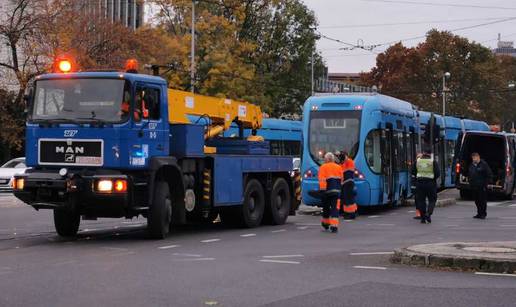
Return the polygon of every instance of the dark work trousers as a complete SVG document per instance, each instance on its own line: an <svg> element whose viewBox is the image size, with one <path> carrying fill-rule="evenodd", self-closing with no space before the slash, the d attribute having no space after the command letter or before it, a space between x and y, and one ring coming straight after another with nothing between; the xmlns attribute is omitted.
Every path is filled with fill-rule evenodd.
<svg viewBox="0 0 516 307"><path fill-rule="evenodd" d="M433 213L437 199L437 189L436 184L434 180L424 179L418 179L416 183L416 194L415 199L417 208L420 212L422 217L431 216ZM428 204L426 203L428 198Z"/></svg>
<svg viewBox="0 0 516 307"><path fill-rule="evenodd" d="M476 206L477 208L477 212L478 216L482 217L486 217L487 215L487 189L484 185L484 187L473 187L473 190L472 190L475 201Z"/></svg>
<svg viewBox="0 0 516 307"><path fill-rule="evenodd" d="M339 218L339 212L337 209L337 201L339 197L338 193L333 194L325 195L323 199L323 210L322 214L323 216L323 220L327 220L331 218Z"/></svg>

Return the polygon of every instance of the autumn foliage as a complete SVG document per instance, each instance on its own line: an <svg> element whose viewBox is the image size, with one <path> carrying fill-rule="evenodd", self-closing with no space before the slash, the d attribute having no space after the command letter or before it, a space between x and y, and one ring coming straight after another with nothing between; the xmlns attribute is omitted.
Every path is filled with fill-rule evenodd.
<svg viewBox="0 0 516 307"><path fill-rule="evenodd" d="M382 93L410 101L422 109L442 113L443 77L446 71L451 73L451 78L446 81L447 115L465 116L500 124L510 120L516 120L516 109L512 105L516 96L509 86L516 78L516 59L508 57L496 57L491 50L479 44L448 32L441 32L434 30L428 33L426 41L412 48L405 47L400 43L392 46L378 56L376 66L368 73L362 74L362 83L369 86L377 85Z"/></svg>

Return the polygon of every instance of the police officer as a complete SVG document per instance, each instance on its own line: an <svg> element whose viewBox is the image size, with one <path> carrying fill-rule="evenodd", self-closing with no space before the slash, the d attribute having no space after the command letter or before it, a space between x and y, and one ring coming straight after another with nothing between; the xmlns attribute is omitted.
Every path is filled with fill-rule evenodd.
<svg viewBox="0 0 516 307"><path fill-rule="evenodd" d="M469 181L471 187L474 194L475 202L477 209L477 215L474 216L474 218L481 219L485 219L487 215L487 185L491 180L493 175L492 171L489 166L485 161L481 159L478 153L474 152L471 157L472 157L472 163L468 169Z"/></svg>
<svg viewBox="0 0 516 307"><path fill-rule="evenodd" d="M324 192L322 199L323 205L323 212L321 224L324 229L329 230L333 233L338 232L339 218L339 213L337 209L337 200L338 200L341 188L342 174L342 170L341 166L335 163L335 155L332 153L326 153L324 157L324 163L320 168L318 177L320 190Z"/></svg>
<svg viewBox="0 0 516 307"><path fill-rule="evenodd" d="M421 223L431 223L431 218L437 199L437 186L436 181L440 176L440 171L437 163L428 152L423 152L417 160L412 173L416 176L416 194L415 198L416 202L416 206L421 215ZM427 203L427 198L428 200L428 206Z"/></svg>
<svg viewBox="0 0 516 307"><path fill-rule="evenodd" d="M340 208L339 208L343 215L344 219L355 219L357 210L357 207L355 199L355 185L354 181L355 169L355 164L346 151L341 151L339 157L341 164L343 175L343 181L340 198Z"/></svg>

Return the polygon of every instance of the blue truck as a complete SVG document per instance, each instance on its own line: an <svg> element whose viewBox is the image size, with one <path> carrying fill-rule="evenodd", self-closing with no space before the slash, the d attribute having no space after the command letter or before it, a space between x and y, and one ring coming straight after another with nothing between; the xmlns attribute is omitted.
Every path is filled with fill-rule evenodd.
<svg viewBox="0 0 516 307"><path fill-rule="evenodd" d="M269 144L255 133L244 138L243 130L257 131L261 126L263 116L259 107L249 103L197 95L187 92L169 89L167 83L163 78L138 73L133 69L121 72L73 72L72 66L59 63L55 67L66 69L36 77L33 85L26 98L29 106L26 127L26 157L29 170L13 179L14 195L34 209L53 209L55 229L60 236L68 237L77 235L81 219L114 218L124 217L129 219L141 215L147 218L148 232L152 238L163 239L169 233L172 225L190 222L212 222L219 214L222 222L245 227L254 227L263 223L284 224L295 201L296 177L289 176L293 169L292 156L270 156ZM224 138L223 133L236 124L240 133L238 138Z"/></svg>

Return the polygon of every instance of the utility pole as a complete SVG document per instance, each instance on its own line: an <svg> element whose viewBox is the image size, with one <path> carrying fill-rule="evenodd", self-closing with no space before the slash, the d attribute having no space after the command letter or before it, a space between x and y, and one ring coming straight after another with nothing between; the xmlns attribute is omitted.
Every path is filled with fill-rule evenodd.
<svg viewBox="0 0 516 307"><path fill-rule="evenodd" d="M450 78L451 77L451 73L447 72L443 74L443 87L442 91L443 101L443 118L446 114L446 79Z"/></svg>
<svg viewBox="0 0 516 307"><path fill-rule="evenodd" d="M314 89L314 52L312 49L311 58L311 91L312 97L315 94Z"/></svg>
<svg viewBox="0 0 516 307"><path fill-rule="evenodd" d="M191 24L192 22L191 29L191 91L193 95L195 92L195 0L193 0L192 3L192 17Z"/></svg>

